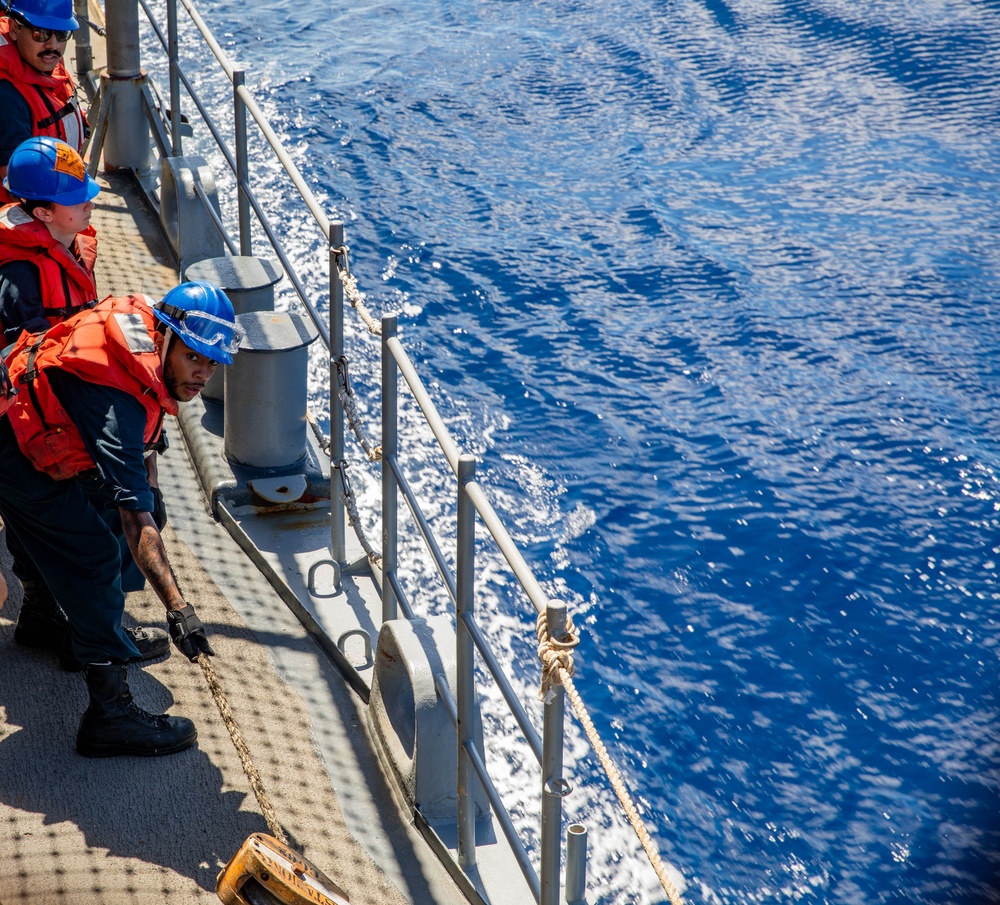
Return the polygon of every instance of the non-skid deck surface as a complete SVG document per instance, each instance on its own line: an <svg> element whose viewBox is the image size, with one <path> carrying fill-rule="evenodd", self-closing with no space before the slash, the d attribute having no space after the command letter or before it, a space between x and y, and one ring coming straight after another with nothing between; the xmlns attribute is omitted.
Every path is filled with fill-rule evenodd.
<svg viewBox="0 0 1000 905"><path fill-rule="evenodd" d="M12 581L12 598L0 615L0 821L3 843L0 853L0 902L38 905L87 903L212 902L217 873L250 833L268 830L199 668L177 654L145 669L130 668L130 680L137 703L150 709L187 715L199 726L198 747L164 758L85 759L75 754L72 741L87 698L82 676L61 672L51 656L17 647L12 638L20 591ZM354 904L405 901L350 837L329 779L310 741L308 715L301 699L276 674L267 655L190 552L168 529L169 553L177 575L209 629L217 655L213 661L278 816L290 838L301 844L307 857L344 887ZM130 594L128 620L163 626L163 609L151 593ZM284 642L304 647L313 644L305 635Z"/></svg>

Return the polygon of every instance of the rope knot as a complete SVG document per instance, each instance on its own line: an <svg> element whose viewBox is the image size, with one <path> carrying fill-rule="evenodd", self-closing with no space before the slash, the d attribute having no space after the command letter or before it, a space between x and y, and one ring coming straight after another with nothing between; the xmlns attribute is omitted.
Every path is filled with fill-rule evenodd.
<svg viewBox="0 0 1000 905"><path fill-rule="evenodd" d="M542 674L539 698L548 704L554 693L551 686L564 684L564 678L573 679L575 668L572 651L580 642L571 619L567 614L565 630L561 639L552 638L549 634L547 616L543 611L538 617L536 624L536 633L538 640L537 652L542 665Z"/></svg>

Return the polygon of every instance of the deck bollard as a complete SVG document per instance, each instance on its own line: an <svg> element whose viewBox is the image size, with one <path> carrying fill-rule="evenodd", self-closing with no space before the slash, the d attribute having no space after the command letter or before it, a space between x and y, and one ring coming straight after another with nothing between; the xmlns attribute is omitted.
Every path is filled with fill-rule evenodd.
<svg viewBox="0 0 1000 905"><path fill-rule="evenodd" d="M282 278L282 272L277 262L266 258L224 255L197 261L184 270L184 280L204 280L219 286L230 300L237 315L253 311L274 311L274 286ZM203 398L222 401L224 397L224 369L219 369L209 381L202 393Z"/></svg>
<svg viewBox="0 0 1000 905"><path fill-rule="evenodd" d="M298 313L257 311L237 314L237 322L246 335L225 378L224 447L226 457L235 463L263 469L286 469L303 463L307 449L307 391L308 345L319 336L313 324Z"/></svg>

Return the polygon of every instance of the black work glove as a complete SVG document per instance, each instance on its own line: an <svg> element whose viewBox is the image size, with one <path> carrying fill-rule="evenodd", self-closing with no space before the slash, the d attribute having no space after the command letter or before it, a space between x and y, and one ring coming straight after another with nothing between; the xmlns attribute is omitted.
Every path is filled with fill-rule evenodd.
<svg viewBox="0 0 1000 905"><path fill-rule="evenodd" d="M204 627L191 604L186 605L178 610L167 611L167 619L171 637L178 650L192 662L196 662L199 653L203 652L209 655L214 655L214 651L207 639Z"/></svg>
<svg viewBox="0 0 1000 905"><path fill-rule="evenodd" d="M152 516L158 530L162 531L167 522L167 516L162 493L158 487L151 486L151 490L153 495L153 503Z"/></svg>

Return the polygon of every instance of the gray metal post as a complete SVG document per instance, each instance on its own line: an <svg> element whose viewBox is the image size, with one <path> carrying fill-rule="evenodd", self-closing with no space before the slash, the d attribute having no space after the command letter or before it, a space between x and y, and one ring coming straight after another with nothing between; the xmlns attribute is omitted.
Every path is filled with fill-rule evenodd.
<svg viewBox="0 0 1000 905"><path fill-rule="evenodd" d="M330 224L329 240L330 256L330 374L331 388L330 411L331 499L331 548L333 560L342 564L346 561L345 511L340 499L340 492L342 488L341 469L344 463L344 411L339 395L339 377L337 363L344 354L343 288L338 276L338 257L344 244L343 223L338 221Z"/></svg>
<svg viewBox="0 0 1000 905"><path fill-rule="evenodd" d="M252 243L250 209L250 203L246 190L249 184L247 137L246 107L239 93L245 82L245 70L234 70L232 75L234 98L234 115L238 218L241 255L252 256Z"/></svg>
<svg viewBox="0 0 1000 905"><path fill-rule="evenodd" d="M106 78L102 79L103 103L110 104L111 113L103 148L103 155L106 169L133 169L141 173L149 168L150 137L144 110L143 88L145 77L141 69L138 20L138 5L136 0L106 0L107 35L106 39L107 61Z"/></svg>
<svg viewBox="0 0 1000 905"><path fill-rule="evenodd" d="M383 571L382 592L382 619L386 621L397 618L398 603L395 592L388 577L394 575L397 567L397 549L398 489L391 465L396 463L398 452L398 369L389 347L390 340L395 339L397 332L397 317L394 313L382 316L381 326L382 368L381 386L382 456L382 564Z"/></svg>
<svg viewBox="0 0 1000 905"><path fill-rule="evenodd" d="M465 745L474 743L475 683L474 654L474 641L465 621L466 616L473 617L475 608L475 506L466 493L466 484L475 480L476 462L474 455L462 454L458 461L456 588L457 620L456 683L456 704L458 719L458 859L461 867L468 868L476 864L475 823L475 789L476 775Z"/></svg>
<svg viewBox="0 0 1000 905"><path fill-rule="evenodd" d="M550 699L543 706L542 810L540 848L540 882L541 886L540 905L558 905L560 886L560 865L562 801L570 787L563 777L564 688L560 685L552 685ZM565 639L567 620L566 605L562 602L549 602L545 613L549 637L556 640Z"/></svg>
<svg viewBox="0 0 1000 905"><path fill-rule="evenodd" d="M74 0L74 12L80 23L80 27L74 34L74 40L76 71L81 83L93 69L93 54L90 31L90 27L86 22L91 18L88 0Z"/></svg>
<svg viewBox="0 0 1000 905"><path fill-rule="evenodd" d="M587 840L587 828L581 824L577 823L569 826L567 831L565 905L586 905Z"/></svg>
<svg viewBox="0 0 1000 905"><path fill-rule="evenodd" d="M179 50L177 12L177 0L167 0L166 9L167 15L169 79L171 142L173 156L182 156L181 111L179 67Z"/></svg>

